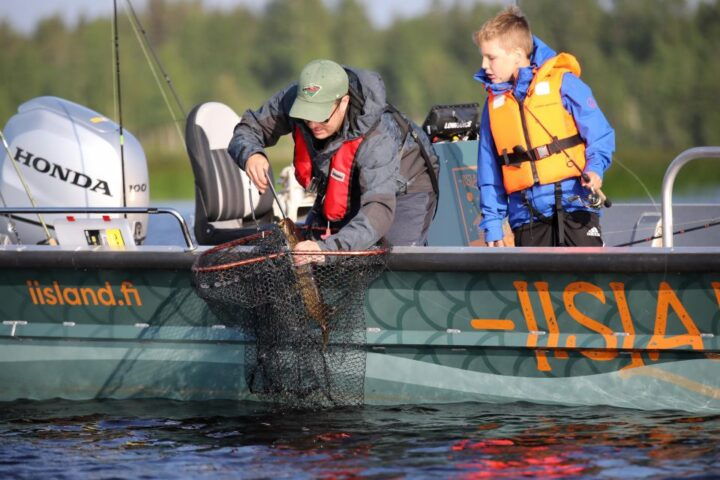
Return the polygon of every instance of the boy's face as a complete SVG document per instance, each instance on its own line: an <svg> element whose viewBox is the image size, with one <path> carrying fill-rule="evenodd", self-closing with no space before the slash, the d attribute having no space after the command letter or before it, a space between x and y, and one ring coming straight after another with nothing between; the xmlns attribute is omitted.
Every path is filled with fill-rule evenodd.
<svg viewBox="0 0 720 480"><path fill-rule="evenodd" d="M520 48L514 48L511 50L504 49L498 39L489 39L481 42L480 46L480 50L482 57L482 67L493 84L509 82L517 73L520 67L529 65L529 61Z"/></svg>

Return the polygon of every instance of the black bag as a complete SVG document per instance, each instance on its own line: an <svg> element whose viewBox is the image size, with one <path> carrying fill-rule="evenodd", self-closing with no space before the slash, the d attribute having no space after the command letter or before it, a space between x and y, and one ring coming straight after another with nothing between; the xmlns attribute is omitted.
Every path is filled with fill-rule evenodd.
<svg viewBox="0 0 720 480"><path fill-rule="evenodd" d="M479 124L479 103L468 103L470 104L446 105L436 105L432 107L425 120L422 126L423 130L427 133L433 143L444 141L459 141L474 140L478 138Z"/></svg>

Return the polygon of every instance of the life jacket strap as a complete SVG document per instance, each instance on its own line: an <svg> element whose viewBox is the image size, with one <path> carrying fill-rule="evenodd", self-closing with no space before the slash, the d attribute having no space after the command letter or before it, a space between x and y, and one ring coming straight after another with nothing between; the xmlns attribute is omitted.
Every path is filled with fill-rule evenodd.
<svg viewBox="0 0 720 480"><path fill-rule="evenodd" d="M562 190L560 181L554 184L555 208L556 215L555 216L557 224L558 246L564 246L565 244L564 212L562 205Z"/></svg>
<svg viewBox="0 0 720 480"><path fill-rule="evenodd" d="M513 152L507 152L505 149L502 153L502 160L504 165L516 165L525 161L537 161L584 143L584 141L580 135L578 134L562 139L554 138L551 143L527 151L522 146L518 145L513 148Z"/></svg>

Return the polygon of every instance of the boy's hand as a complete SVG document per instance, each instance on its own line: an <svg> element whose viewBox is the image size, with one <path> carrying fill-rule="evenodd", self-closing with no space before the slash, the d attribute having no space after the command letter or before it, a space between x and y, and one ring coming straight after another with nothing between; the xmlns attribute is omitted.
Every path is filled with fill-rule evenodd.
<svg viewBox="0 0 720 480"><path fill-rule="evenodd" d="M245 171L253 183L258 189L261 194L268 188L267 173L269 169L269 161L263 154L255 153L250 156L246 162Z"/></svg>
<svg viewBox="0 0 720 480"><path fill-rule="evenodd" d="M584 174L581 178L581 185L584 187L589 189L594 192L598 190L602 187L602 180L598 174L594 172L590 171Z"/></svg>
<svg viewBox="0 0 720 480"><path fill-rule="evenodd" d="M487 246L490 247L503 247L507 246L502 238L501 240L487 242Z"/></svg>

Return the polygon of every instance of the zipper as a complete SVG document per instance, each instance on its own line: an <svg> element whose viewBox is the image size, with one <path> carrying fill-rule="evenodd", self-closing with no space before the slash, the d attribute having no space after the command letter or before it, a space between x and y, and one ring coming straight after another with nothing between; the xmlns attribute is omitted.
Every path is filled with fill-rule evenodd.
<svg viewBox="0 0 720 480"><path fill-rule="evenodd" d="M530 158L531 169L534 183L535 184L539 183L539 178L536 167L535 161L533 157L532 148L532 144L530 140L526 121L524 105L524 100L518 100L519 107L520 109L521 123L527 147L527 151Z"/></svg>

